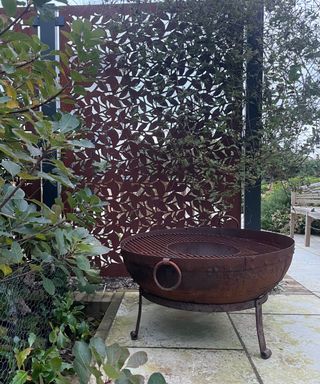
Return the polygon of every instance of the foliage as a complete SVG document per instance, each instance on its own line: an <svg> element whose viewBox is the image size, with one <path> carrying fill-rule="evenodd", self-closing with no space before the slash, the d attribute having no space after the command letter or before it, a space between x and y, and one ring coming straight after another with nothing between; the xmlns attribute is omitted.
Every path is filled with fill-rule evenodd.
<svg viewBox="0 0 320 384"><path fill-rule="evenodd" d="M31 1L27 3L19 2L26 8L17 8L15 0L2 1L5 13L1 16L0 31L0 169L0 270L3 278L27 267L41 275L43 287L49 294L54 295L62 273L66 281L70 275L76 275L79 289L90 291L95 288L89 283L97 283L98 273L91 268L89 259L107 251L83 226L92 225L95 216L101 212L103 204L88 188L81 190L77 189L77 179L72 170L65 165L61 159L67 151L80 151L84 148L94 145L84 137L86 130L81 121L75 115L60 112L52 119L46 116L41 108L59 97L62 102L70 102L70 94L76 94L83 91L83 84L89 84L98 67L99 52L97 46L104 32L95 28L88 21L74 21L69 37L75 45L64 52L48 52L48 47L42 43L34 33L19 32L16 28L31 11L32 7L39 7L42 13L46 11L46 1ZM26 194L24 189L30 182L34 189L44 180L59 184L68 189L67 207L60 197L56 199L55 204L51 207L46 206L41 199L33 198ZM63 74L68 67L71 77L65 86L61 87L56 74L58 70ZM60 62L52 59L52 55L60 56Z"/></svg>
<svg viewBox="0 0 320 384"><path fill-rule="evenodd" d="M107 347L103 339L96 337L90 337L88 332L89 326L84 320L83 306L75 304L71 296L67 295L56 300L53 311L48 319L52 327L48 345L44 345L42 340L32 333L29 336L27 342L21 341L14 347L17 370L11 384L22 384L28 382L32 384L46 384L53 383L62 384L69 383L69 376L77 374L81 384L88 384L90 377L95 377L97 384L111 383L120 384L144 384L144 376L131 373L130 369L136 369L147 362L147 354L143 352L136 352L130 356L128 349L115 344ZM148 384L166 384L165 380L160 373L154 373L149 377Z"/></svg>
<svg viewBox="0 0 320 384"><path fill-rule="evenodd" d="M73 344L75 340L84 340L88 341L91 335L89 323L84 318L83 305L75 305L74 301L70 293L65 294L67 295L57 298L54 302L54 308L52 314L52 319L50 323L52 328L49 339L52 344L56 344L58 348L65 348Z"/></svg>
<svg viewBox="0 0 320 384"><path fill-rule="evenodd" d="M147 354L144 352L136 352L130 356L129 350L116 344L106 347L104 341L100 338L95 337L91 339L89 344L83 341L76 341L73 348L74 360L72 363L65 362L62 357L60 348L55 344L46 349L40 348L36 346L36 335L30 334L28 342L28 347L22 350L15 349L15 353L18 369L11 383L9 384L22 384L26 383L35 384L41 383L46 384L54 383L59 384L67 384L71 381L69 375L75 371L78 375L80 384L88 384L92 375L96 380L97 384L111 383L118 384L143 384L145 381L143 376L137 374L133 374L130 369L136 369L147 362ZM148 384L166 384L164 377L158 372L152 374L148 380Z"/></svg>
<svg viewBox="0 0 320 384"><path fill-rule="evenodd" d="M310 177L298 177L289 179L287 182L277 182L270 184L264 184L264 192L262 196L261 223L262 229L277 232L288 234L290 229L289 225L290 221L291 191L294 190L299 190L302 186L311 184L320 181L320 178ZM305 219L299 215L296 222L295 233L304 233L305 227ZM312 228L313 233L318 234L319 229L319 225L318 221L313 221Z"/></svg>
<svg viewBox="0 0 320 384"><path fill-rule="evenodd" d="M130 356L129 350L116 344L106 347L104 341L99 338L92 338L89 344L81 341L75 343L73 351L75 356L74 367L80 379L80 384L86 384L92 374L95 378L97 384L111 383L120 384L144 384L144 377L137 374L132 374L131 369L136 369L147 362L147 354L144 352L136 352ZM165 384L166 382L163 376L159 373L153 373L148 380L148 384Z"/></svg>
<svg viewBox="0 0 320 384"><path fill-rule="evenodd" d="M309 158L304 161L301 165L300 169L299 170L299 176L303 176L307 175L320 178L319 177L320 175L320 159L319 155L315 158Z"/></svg>
<svg viewBox="0 0 320 384"><path fill-rule="evenodd" d="M279 183L273 183L271 191L266 192L262 199L262 206L261 225L263 229L278 232L288 232L289 228L290 212L290 191L284 188L283 184Z"/></svg>
<svg viewBox="0 0 320 384"><path fill-rule="evenodd" d="M259 2L251 0L231 1L197 1L189 0L182 2L167 0L152 8L152 12L138 4L130 17L118 15L110 22L111 37L110 52L117 57L115 70L119 75L111 103L113 108L117 108L124 94L130 107L121 119L125 127L130 125L122 151L132 151L132 162L126 158L107 165L122 168L126 165L128 173L137 167L148 174L153 176L165 171L168 179L185 183L196 200L206 201L209 208L223 211L228 202L228 198L241 189L241 181L253 182L263 177L269 181L286 180L296 174L302 163L319 143L319 100L320 92L318 75L320 38L317 24L320 12L316 1L272 0L265 2L265 12L262 111L263 130L251 140L261 142L253 156L249 154L242 112L247 96L243 86L247 77L243 70L245 64L256 57L256 53L244 38L243 30L250 31L252 27L246 23L252 18Z"/></svg>
<svg viewBox="0 0 320 384"><path fill-rule="evenodd" d="M91 292L98 279L98 272L90 267L90 259L107 251L90 233L87 228L94 223L94 219L101 211L104 204L87 189L77 190L77 177L61 160L68 151L77 152L94 145L84 137L86 130L81 121L74 114L58 112L53 119L46 116L41 108L59 97L62 102L72 102L67 94L83 94L93 79L99 64L99 54L98 45L106 32L92 26L88 21L75 20L72 24L72 31L66 34L71 43L65 52L47 52L47 47L33 34L17 32L15 28L34 5L44 12L48 10L45 6L47 1L37 0L18 4L26 7L22 10L17 8L16 0L2 0L5 16L0 18L0 151L1 155L0 182L0 269L3 283L22 273L31 273L41 277L42 290L52 296L57 294L57 288L72 275L76 275L79 289ZM106 348L103 341L95 338L86 343L89 337L89 327L82 317L82 306L74 306L70 297L64 297L53 311L52 330L45 345L33 332L29 335L28 340L15 338L18 342L14 350L17 369L12 384L22 384L26 382L47 384L51 383L64 384L69 383L66 374L77 372L82 383L87 383L92 372L100 384L103 373L118 383L143 383L143 376L131 374L129 368L136 368L146 361L146 355L143 351L129 356L128 350L115 345ZM66 201L58 197L52 207L46 206L41 199L31 198L23 191L28 183L35 183L44 180L59 184L66 189ZM62 350L74 344L74 364L64 361ZM56 74L58 68L63 75L67 68L71 77L64 88L60 86ZM150 384L165 383L161 374L155 374L149 379ZM91 360L91 356L95 358L102 370L100 375ZM4 311L9 310L10 303L3 302ZM52 60L52 55L59 56L61 62Z"/></svg>
<svg viewBox="0 0 320 384"><path fill-rule="evenodd" d="M15 380L18 384L30 378L36 382L49 382L62 380L61 372L65 370L56 346L63 343L63 338L75 326L77 335L85 335L88 331L86 325L81 322L59 328L54 345L46 350L46 337L50 331L50 325L44 320L50 313L51 297L66 289L71 276L76 276L79 289L91 292L99 279L99 273L91 267L90 260L95 256L108 251L88 232L96 216L100 214L103 204L88 188L79 189L77 179L72 170L61 161L68 151L78 152L94 145L85 138L87 130L81 120L72 114L58 112L53 118L45 115L45 107L59 97L61 103L72 103L72 95L83 92L84 85L90 85L99 65L99 54L97 45L105 32L93 27L88 21L74 21L69 38L75 44L64 52L49 52L47 46L40 41L31 24L36 9L41 16L53 10L43 1L16 2L16 0L2 0L3 10L0 17L0 277L1 301L0 306L2 335L0 352L1 376L6 383L15 368L11 347L15 345L18 370ZM41 183L45 181L63 186L66 199L57 198L53 207L45 206L41 194ZM38 346L25 345L29 332L37 333ZM63 75L68 72L71 76L61 88L57 74L58 70ZM32 361L32 372L26 375L23 364L28 355ZM35 298L29 297L30 293L35 294Z"/></svg>
<svg viewBox="0 0 320 384"><path fill-rule="evenodd" d="M22 384L27 382L49 384L49 383L66 384L70 382L63 376L68 370L72 369L72 365L63 361L59 349L57 345L53 345L46 349L44 349L36 345L37 340L35 334L30 334L28 341L28 346L23 350L15 349L15 355L18 368L12 381L11 384Z"/></svg>
<svg viewBox="0 0 320 384"><path fill-rule="evenodd" d="M319 27L320 5L318 1L310 0L300 1L290 0L286 1L276 0L265 1L266 10L265 19L264 48L264 67L263 120L264 126L262 138L263 144L261 148L261 163L263 167L263 175L272 181L277 180L286 180L299 172L301 165L320 143L319 130L319 116L320 94L319 69L320 59L319 55L320 41Z"/></svg>
<svg viewBox="0 0 320 384"><path fill-rule="evenodd" d="M242 99L243 95L241 74L243 64L242 25L244 18L241 1L206 1L196 2L188 0L184 2L168 1L158 3L151 11L137 3L129 19L125 12L117 14L110 23L112 42L106 54L106 61L111 57L114 72L118 74L115 88L110 95L112 109L119 108L121 101L130 106L120 120L126 139L122 146L123 153L130 152L133 156L123 156L107 162L107 167L112 167L112 172L121 172L125 179L138 169L142 175L141 180L150 183L160 175L170 183L179 183L177 189L185 187L196 207L193 214L198 210L212 212L225 209L227 202L220 199L221 194L231 195L240 188L239 180L241 176L238 158L242 155L237 142L241 139ZM117 130L119 121L114 123ZM199 213L199 221L204 220Z"/></svg>

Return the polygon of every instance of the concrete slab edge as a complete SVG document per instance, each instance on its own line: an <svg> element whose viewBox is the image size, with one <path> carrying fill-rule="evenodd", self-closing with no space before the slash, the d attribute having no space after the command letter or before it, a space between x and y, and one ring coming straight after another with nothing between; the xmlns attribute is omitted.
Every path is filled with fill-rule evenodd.
<svg viewBox="0 0 320 384"><path fill-rule="evenodd" d="M96 337L100 337L105 340L107 337L114 320L120 305L124 296L124 292L115 292L112 297L108 308L103 317L97 330L95 334Z"/></svg>

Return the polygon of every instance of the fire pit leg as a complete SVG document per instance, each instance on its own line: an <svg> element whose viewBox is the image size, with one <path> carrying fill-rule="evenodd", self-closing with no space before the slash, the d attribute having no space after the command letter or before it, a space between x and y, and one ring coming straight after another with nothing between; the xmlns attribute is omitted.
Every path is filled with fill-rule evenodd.
<svg viewBox="0 0 320 384"><path fill-rule="evenodd" d="M137 320L135 330L133 331L131 331L130 335L132 340L137 340L139 331L141 317L142 307L142 296L141 287L139 290L139 296L138 313Z"/></svg>
<svg viewBox="0 0 320 384"><path fill-rule="evenodd" d="M266 343L264 333L263 327L262 310L262 305L261 301L263 300L263 298L261 299L257 299L255 302L256 323L257 334L259 343L261 358L266 359L270 358L272 351L266 347Z"/></svg>

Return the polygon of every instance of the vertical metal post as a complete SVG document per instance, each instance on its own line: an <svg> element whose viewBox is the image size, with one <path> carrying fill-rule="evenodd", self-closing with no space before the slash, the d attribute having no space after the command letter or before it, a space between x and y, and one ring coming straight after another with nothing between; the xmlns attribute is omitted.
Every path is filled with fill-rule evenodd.
<svg viewBox="0 0 320 384"><path fill-rule="evenodd" d="M56 11L53 6L52 13L52 17L46 16L40 16L36 18L33 25L39 27L39 36L41 41L48 46L48 52L59 49L59 45L57 39L56 29L61 26L64 26L64 19L61 17L55 15ZM46 205L51 206L53 205L55 199L58 195L58 190L57 186L46 180L42 180L42 189L43 201ZM42 111L46 116L53 117L57 110L57 101L52 101L42 107ZM42 167L45 172L50 172L52 166L43 163ZM48 59L55 60L54 55Z"/></svg>
<svg viewBox="0 0 320 384"><path fill-rule="evenodd" d="M259 148L260 143L259 136L259 132L262 128L262 85L263 63L263 29L264 11L263 0L254 0L250 2L250 14L248 19L247 32L247 42L248 48L252 53L251 57L248 59L246 69L247 73L246 86L246 133L245 131L246 147L245 149L248 156L253 155ZM254 185L248 185L248 181L246 178L245 182L244 205L244 220L245 228L250 229L261 229L261 180L257 180Z"/></svg>

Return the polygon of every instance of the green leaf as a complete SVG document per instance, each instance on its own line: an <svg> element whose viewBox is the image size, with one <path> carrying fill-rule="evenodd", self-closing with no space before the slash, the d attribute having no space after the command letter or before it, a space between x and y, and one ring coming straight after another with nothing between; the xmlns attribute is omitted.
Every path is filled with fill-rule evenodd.
<svg viewBox="0 0 320 384"><path fill-rule="evenodd" d="M9 265L18 264L23 261L24 255L23 251L18 242L13 242L10 250L8 249L2 249L0 255L0 263L3 264Z"/></svg>
<svg viewBox="0 0 320 384"><path fill-rule="evenodd" d="M107 355L107 349L105 343L103 339L98 337L94 337L90 339L90 341L89 346L92 351L95 358L98 364L102 364L104 361Z"/></svg>
<svg viewBox="0 0 320 384"><path fill-rule="evenodd" d="M45 290L50 296L54 295L55 291L55 286L52 280L47 278L44 276L42 276L42 283Z"/></svg>
<svg viewBox="0 0 320 384"><path fill-rule="evenodd" d="M28 348L25 349L16 353L15 356L17 363L18 368L21 369L27 357L28 357L32 350L29 346Z"/></svg>
<svg viewBox="0 0 320 384"><path fill-rule="evenodd" d="M21 170L21 166L16 163L9 160L3 160L2 159L1 164L12 176L13 177L17 175Z"/></svg>
<svg viewBox="0 0 320 384"><path fill-rule="evenodd" d="M49 361L50 367L53 369L51 370L58 372L56 371L61 371L62 364L62 360L61 357L57 356L53 358Z"/></svg>
<svg viewBox="0 0 320 384"><path fill-rule="evenodd" d="M94 376L96 380L96 384L105 384L105 380L102 379L102 373L99 369L95 367L91 367L90 370L91 374Z"/></svg>
<svg viewBox="0 0 320 384"><path fill-rule="evenodd" d="M148 381L148 384L166 384L166 382L162 374L157 372L158 373L153 373L150 377Z"/></svg>
<svg viewBox="0 0 320 384"><path fill-rule="evenodd" d="M90 263L86 256L82 255L80 255L76 257L76 263L78 268L84 271L90 270Z"/></svg>
<svg viewBox="0 0 320 384"><path fill-rule="evenodd" d="M3 64L1 65L2 71L3 71L8 74L12 74L16 72L16 70L15 66L7 64Z"/></svg>
<svg viewBox="0 0 320 384"><path fill-rule="evenodd" d="M11 384L23 384L27 382L28 378L28 373L25 371L23 371L19 370L19 372L18 370L12 380Z"/></svg>
<svg viewBox="0 0 320 384"><path fill-rule="evenodd" d="M0 144L0 150L8 156L14 159L24 160L25 161L34 162L34 159L26 154L25 152L18 151L13 149L7 145L5 144Z"/></svg>
<svg viewBox="0 0 320 384"><path fill-rule="evenodd" d="M3 7L6 14L11 17L15 16L17 8L17 5L16 0L1 0L2 4Z"/></svg>
<svg viewBox="0 0 320 384"><path fill-rule="evenodd" d="M132 384L129 378L122 372L121 371L121 375L115 382L115 384Z"/></svg>
<svg viewBox="0 0 320 384"><path fill-rule="evenodd" d="M75 371L79 377L80 384L87 384L90 378L91 373L90 370L91 359L92 357L88 344L83 341L76 341L73 348L73 355L75 356L74 363L73 362Z"/></svg>
<svg viewBox="0 0 320 384"><path fill-rule="evenodd" d="M59 130L62 133L67 133L71 131L73 131L79 127L80 123L77 117L73 115L69 114L62 114L61 119L57 122L54 124L55 130Z"/></svg>
<svg viewBox="0 0 320 384"><path fill-rule="evenodd" d="M67 252L67 248L64 237L64 232L60 229L59 228L55 231L54 235L55 235L56 246L59 253L59 255L65 255Z"/></svg>
<svg viewBox="0 0 320 384"><path fill-rule="evenodd" d="M298 81L301 75L301 66L296 64L292 65L291 65L289 69L289 81L292 82Z"/></svg>
<svg viewBox="0 0 320 384"><path fill-rule="evenodd" d="M52 344L56 343L57 337L57 328L55 328L50 332L49 336L49 340Z"/></svg>
<svg viewBox="0 0 320 384"><path fill-rule="evenodd" d="M64 348L69 344L70 340L62 331L61 329L60 329L57 335L57 339L56 340L58 348L60 349Z"/></svg>
<svg viewBox="0 0 320 384"><path fill-rule="evenodd" d="M79 139L81 140L71 140L67 142L76 147L85 148L95 148L95 145L89 140L83 139Z"/></svg>
<svg viewBox="0 0 320 384"><path fill-rule="evenodd" d="M107 360L110 365L116 366L118 363L121 356L121 350L122 348L116 343L109 346L108 345L107 352Z"/></svg>
<svg viewBox="0 0 320 384"><path fill-rule="evenodd" d="M130 356L126 364L126 367L131 368L137 368L146 363L148 359L146 352L140 351L139 351Z"/></svg>
<svg viewBox="0 0 320 384"><path fill-rule="evenodd" d="M18 173L18 176L23 180L37 180L40 178L37 176L31 175L27 173L23 172L19 172L21 173Z"/></svg>
<svg viewBox="0 0 320 384"><path fill-rule="evenodd" d="M36 340L36 335L34 333L30 333L28 339L28 343L31 348L32 346Z"/></svg>
<svg viewBox="0 0 320 384"><path fill-rule="evenodd" d="M60 183L65 186L73 189L75 186L69 179L68 177L60 175L56 175L43 172L38 172L37 175L55 184L58 183Z"/></svg>
<svg viewBox="0 0 320 384"><path fill-rule="evenodd" d="M0 101L1 105L2 103L6 103L11 100L11 98L7 96L3 96L1 98L0 96Z"/></svg>
<svg viewBox="0 0 320 384"><path fill-rule="evenodd" d="M120 371L117 369L112 365L108 363L104 364L103 363L103 368L105 373L108 377L110 379L118 379L120 376Z"/></svg>
<svg viewBox="0 0 320 384"><path fill-rule="evenodd" d="M30 143L36 145L39 143L39 137L33 134L22 129L13 129L13 131L19 138L28 143Z"/></svg>

